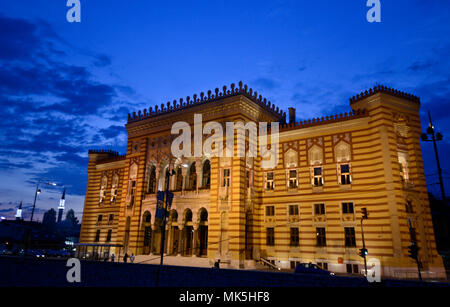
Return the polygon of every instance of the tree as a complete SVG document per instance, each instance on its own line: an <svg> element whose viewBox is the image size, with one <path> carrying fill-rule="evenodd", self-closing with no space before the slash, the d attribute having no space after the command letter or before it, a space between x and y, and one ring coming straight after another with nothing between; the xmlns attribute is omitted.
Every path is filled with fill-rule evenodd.
<svg viewBox="0 0 450 307"><path fill-rule="evenodd" d="M71 209L67 212L66 216L65 221L72 226L76 226L80 223L79 222L77 218L73 209Z"/></svg>
<svg viewBox="0 0 450 307"><path fill-rule="evenodd" d="M45 212L43 217L42 224L49 226L54 226L56 223L56 212L53 208Z"/></svg>

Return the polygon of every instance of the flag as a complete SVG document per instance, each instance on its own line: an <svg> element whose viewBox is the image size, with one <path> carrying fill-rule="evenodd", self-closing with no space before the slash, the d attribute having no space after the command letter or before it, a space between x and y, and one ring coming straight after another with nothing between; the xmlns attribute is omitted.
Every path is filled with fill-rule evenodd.
<svg viewBox="0 0 450 307"><path fill-rule="evenodd" d="M174 195L173 193L169 192L158 191L157 194L157 204L155 216L156 218L163 219L163 217L167 216L169 211L170 211L171 206Z"/></svg>

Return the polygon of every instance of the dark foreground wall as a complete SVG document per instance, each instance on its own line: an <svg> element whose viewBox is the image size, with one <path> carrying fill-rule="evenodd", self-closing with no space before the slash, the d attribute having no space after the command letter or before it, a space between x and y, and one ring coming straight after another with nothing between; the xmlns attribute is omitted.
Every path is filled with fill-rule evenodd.
<svg viewBox="0 0 450 307"><path fill-rule="evenodd" d="M146 286L156 286L157 265L139 264L110 263L89 261L81 261L81 283L67 283L66 275L70 267L66 267L66 260L49 259L41 260L32 258L0 257L0 286L56 286L60 287L95 286L123 286L127 287ZM170 266L162 266L158 286L184 287L321 287L325 286L332 287L369 287L368 283L362 278L328 276L302 275L288 273L251 271ZM395 286L406 286L410 285L417 286L446 285L444 284L437 284L396 281L385 281L384 285Z"/></svg>

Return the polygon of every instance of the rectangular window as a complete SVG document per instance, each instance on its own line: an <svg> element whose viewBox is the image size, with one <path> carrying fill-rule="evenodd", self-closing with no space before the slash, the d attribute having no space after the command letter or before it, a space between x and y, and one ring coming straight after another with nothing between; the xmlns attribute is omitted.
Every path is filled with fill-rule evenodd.
<svg viewBox="0 0 450 307"><path fill-rule="evenodd" d="M267 176L266 183L266 190L273 190L274 188L274 173L272 172L268 172L266 176Z"/></svg>
<svg viewBox="0 0 450 307"><path fill-rule="evenodd" d="M315 210L315 215L324 215L325 213L325 205L324 203L314 204Z"/></svg>
<svg viewBox="0 0 450 307"><path fill-rule="evenodd" d="M351 179L350 168L349 164L342 164L341 163L340 168L341 184L345 185L347 184L351 184Z"/></svg>
<svg viewBox="0 0 450 307"><path fill-rule="evenodd" d="M250 186L250 170L246 170L246 175L245 179L246 183L246 188L249 188Z"/></svg>
<svg viewBox="0 0 450 307"><path fill-rule="evenodd" d="M323 186L322 166L318 167L314 167L313 174L313 185L316 186Z"/></svg>
<svg viewBox="0 0 450 307"><path fill-rule="evenodd" d="M299 228L290 228L290 246L299 246Z"/></svg>
<svg viewBox="0 0 450 307"><path fill-rule="evenodd" d="M106 239L106 242L110 242L111 241L112 231L111 229L109 230L108 231Z"/></svg>
<svg viewBox="0 0 450 307"><path fill-rule="evenodd" d="M289 170L289 188L296 188L298 187L297 174L297 170Z"/></svg>
<svg viewBox="0 0 450 307"><path fill-rule="evenodd" d="M326 235L325 228L316 228L317 244L317 246L321 247L325 247L326 245Z"/></svg>
<svg viewBox="0 0 450 307"><path fill-rule="evenodd" d="M103 217L103 215L98 215L98 217L97 222L101 222Z"/></svg>
<svg viewBox="0 0 450 307"><path fill-rule="evenodd" d="M275 209L274 206L266 206L266 216L273 216L275 215L274 211L275 213Z"/></svg>
<svg viewBox="0 0 450 307"><path fill-rule="evenodd" d="M289 215L294 216L298 216L299 214L299 210L298 205L289 205Z"/></svg>
<svg viewBox="0 0 450 307"><path fill-rule="evenodd" d="M355 229L352 227L345 227L345 246L348 247L356 247Z"/></svg>
<svg viewBox="0 0 450 307"><path fill-rule="evenodd" d="M267 228L266 231L267 235L266 240L266 244L269 246L274 246L275 244L275 237L274 228Z"/></svg>
<svg viewBox="0 0 450 307"><path fill-rule="evenodd" d="M353 203L349 202L347 203L342 203L342 213L346 214L349 213L354 213L354 208Z"/></svg>
<svg viewBox="0 0 450 307"><path fill-rule="evenodd" d="M225 187L229 187L230 185L230 169L223 169L223 185L221 186Z"/></svg>
<svg viewBox="0 0 450 307"><path fill-rule="evenodd" d="M100 230L97 230L96 233L95 240L93 241L98 242L99 242L100 238Z"/></svg>
<svg viewBox="0 0 450 307"><path fill-rule="evenodd" d="M109 214L109 217L108 221L111 222L112 222L114 218L114 214Z"/></svg>

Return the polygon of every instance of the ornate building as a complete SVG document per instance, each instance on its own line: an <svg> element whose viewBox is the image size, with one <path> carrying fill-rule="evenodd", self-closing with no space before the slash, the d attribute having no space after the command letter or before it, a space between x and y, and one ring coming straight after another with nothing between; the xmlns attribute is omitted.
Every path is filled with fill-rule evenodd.
<svg viewBox="0 0 450 307"><path fill-rule="evenodd" d="M407 255L411 239L409 223L416 233L425 277L445 276L442 261L436 250L419 140L421 132L418 97L382 86L378 86L350 99L351 112L295 123L295 109L290 108L287 121L285 113L240 82L238 86L208 92L129 115L127 124L128 142L126 155L103 151L89 151L88 181L80 241L84 243L120 245L122 249L135 254L158 254L161 240L161 226L155 217L156 191L165 189L166 169L175 170L168 185L175 195L166 228L165 252L169 255L204 257L221 260L228 267L240 268L251 267L263 259L283 268L292 268L299 262L314 262L334 272L361 273L364 260L357 254L362 246L361 225L361 208L367 208L370 218L364 221L364 236L369 258L378 258L383 276L403 277L417 274L416 263ZM175 159L171 153L171 144L176 135L171 134L172 124L181 120L193 124L194 114L202 114L204 123L211 122L280 122L278 165L272 169L262 169L260 157L204 157Z"/></svg>

